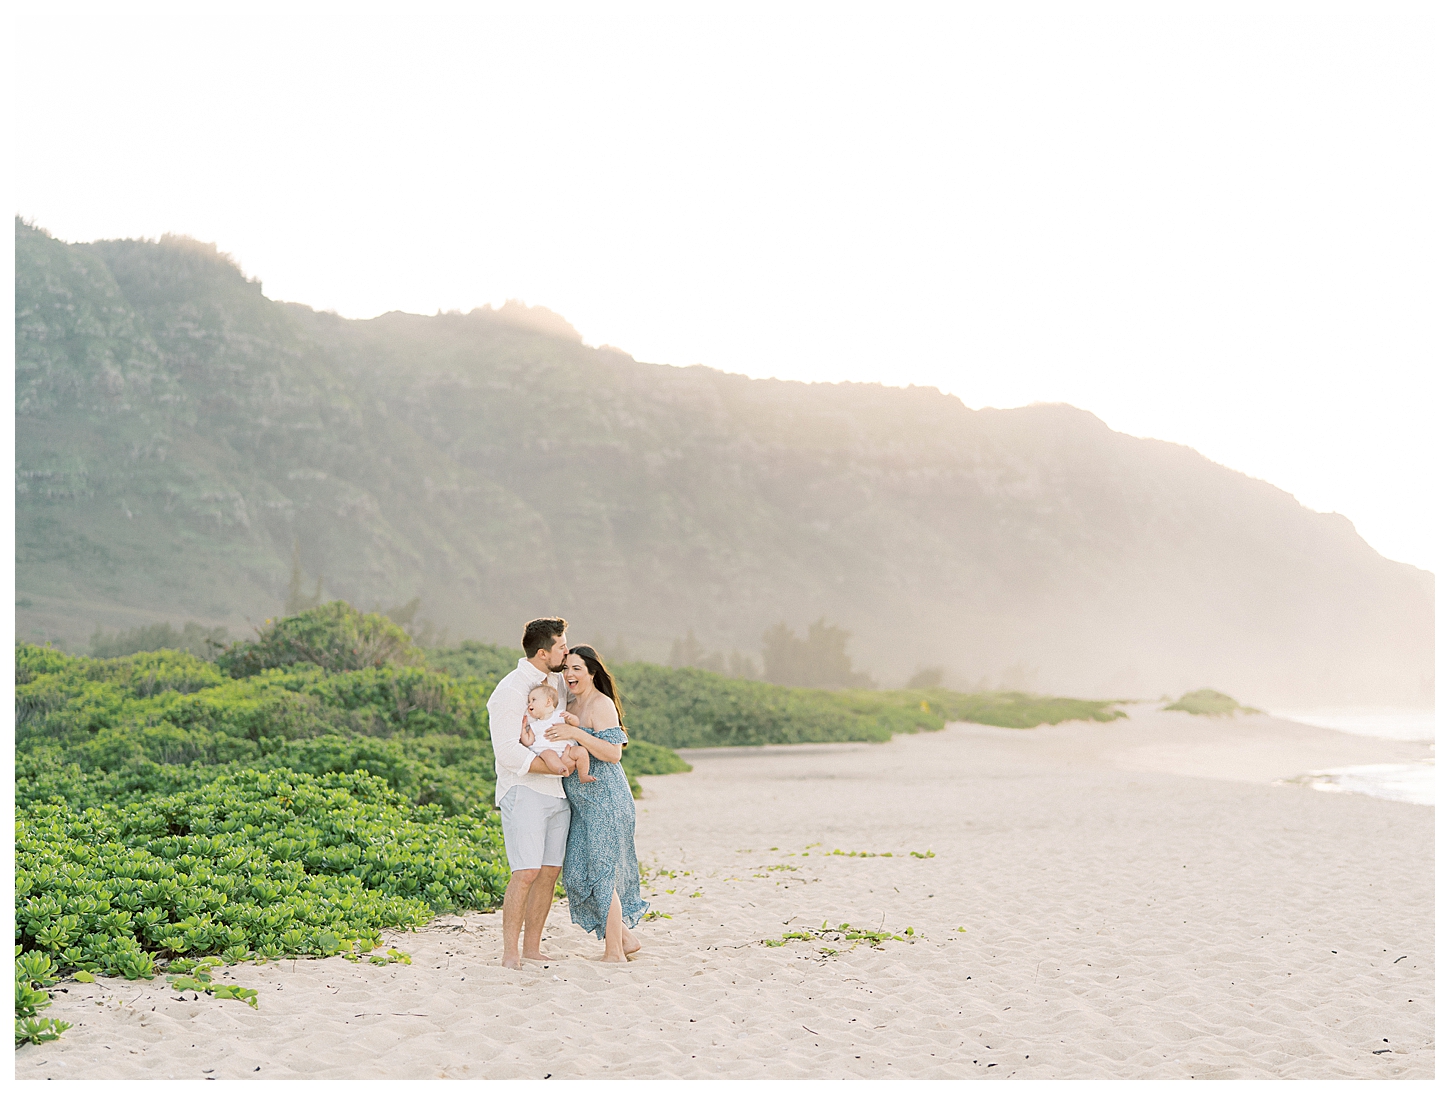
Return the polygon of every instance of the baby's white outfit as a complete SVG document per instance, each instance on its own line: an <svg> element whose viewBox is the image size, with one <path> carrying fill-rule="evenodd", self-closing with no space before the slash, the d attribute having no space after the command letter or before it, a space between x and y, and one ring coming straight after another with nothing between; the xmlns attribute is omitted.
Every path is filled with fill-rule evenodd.
<svg viewBox="0 0 1450 1095"><path fill-rule="evenodd" d="M534 735L534 743L530 748L536 756L547 750L552 750L562 757L569 746L574 743L567 740L551 741L544 738L544 731L549 728L565 722L564 712L560 711L547 719L529 719L530 728Z"/></svg>

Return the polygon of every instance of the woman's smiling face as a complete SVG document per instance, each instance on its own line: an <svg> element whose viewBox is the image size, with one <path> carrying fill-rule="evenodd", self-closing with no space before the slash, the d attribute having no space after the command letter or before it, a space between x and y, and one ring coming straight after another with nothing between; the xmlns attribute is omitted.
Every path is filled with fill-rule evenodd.
<svg viewBox="0 0 1450 1095"><path fill-rule="evenodd" d="M566 659L563 672L564 680L571 693L578 694L592 684L592 679L582 656L575 654L570 654Z"/></svg>

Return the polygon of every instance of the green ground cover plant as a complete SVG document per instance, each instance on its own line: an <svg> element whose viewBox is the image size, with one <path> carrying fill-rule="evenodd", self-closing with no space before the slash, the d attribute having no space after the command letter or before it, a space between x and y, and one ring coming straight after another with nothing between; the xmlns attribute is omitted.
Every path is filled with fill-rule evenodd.
<svg viewBox="0 0 1450 1095"><path fill-rule="evenodd" d="M28 1043L39 1044L57 1039L65 1030L70 1029L70 1023L39 1016L40 1011L50 1006L52 1001L47 988L56 982L56 969L53 960L44 953L22 953L22 947L18 944L15 949L15 1047Z"/></svg>
<svg viewBox="0 0 1450 1095"><path fill-rule="evenodd" d="M410 804L377 777L361 772L312 775L277 770L231 772L194 791L78 811L60 803L37 804L16 812L16 931L24 951L48 954L60 968L132 978L154 976L160 959L217 954L232 962L254 957L340 954L362 939L377 947L380 928L418 926L443 910L489 908L499 903L509 876L496 814L445 816L440 806Z"/></svg>

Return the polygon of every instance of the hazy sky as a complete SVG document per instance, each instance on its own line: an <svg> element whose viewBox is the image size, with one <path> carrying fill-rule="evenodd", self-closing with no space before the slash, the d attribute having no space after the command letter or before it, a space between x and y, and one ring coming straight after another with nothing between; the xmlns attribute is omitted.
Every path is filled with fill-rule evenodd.
<svg viewBox="0 0 1450 1095"><path fill-rule="evenodd" d="M68 240L184 233L219 244L274 296L361 317L396 309L427 313L518 297L564 314L590 342L617 345L643 360L704 364L756 376L936 385L977 408L1062 400L1093 411L1118 430L1187 443L1217 461L1285 487L1310 507L1347 514L1373 546L1393 558L1434 566L1444 485L1436 469L1446 353L1447 8L1444 4L1034 4L997 2L972 5L369 5L26 5L15 20L16 211Z"/></svg>

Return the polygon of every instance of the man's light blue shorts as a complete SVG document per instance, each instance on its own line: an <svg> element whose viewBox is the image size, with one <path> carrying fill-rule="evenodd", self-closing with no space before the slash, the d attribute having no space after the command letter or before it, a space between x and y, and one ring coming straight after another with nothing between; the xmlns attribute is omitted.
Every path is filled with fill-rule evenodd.
<svg viewBox="0 0 1450 1095"><path fill-rule="evenodd" d="M567 798L555 798L517 785L508 791L499 804L506 850L511 871L535 870L543 866L562 866L570 827L571 811Z"/></svg>

